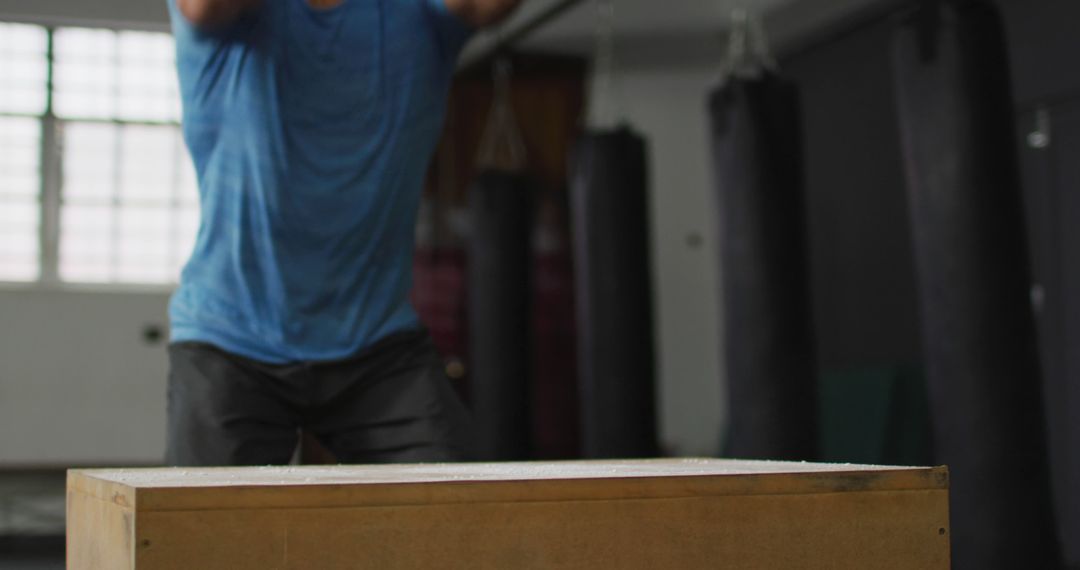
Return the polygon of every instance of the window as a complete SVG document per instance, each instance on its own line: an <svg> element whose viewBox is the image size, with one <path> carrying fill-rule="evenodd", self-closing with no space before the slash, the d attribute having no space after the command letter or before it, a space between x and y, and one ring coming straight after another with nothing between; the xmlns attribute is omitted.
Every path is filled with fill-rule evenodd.
<svg viewBox="0 0 1080 570"><path fill-rule="evenodd" d="M30 25L0 24L0 281L59 281L71 283L167 284L175 282L193 244L198 225L198 205L195 178L179 128L180 106L174 68L174 46L169 34L68 27L49 29Z"/></svg>
<svg viewBox="0 0 1080 570"><path fill-rule="evenodd" d="M42 119L46 105L47 49L48 38L44 29L26 25L0 24L0 281L31 281L39 278L40 236L41 143Z"/></svg>

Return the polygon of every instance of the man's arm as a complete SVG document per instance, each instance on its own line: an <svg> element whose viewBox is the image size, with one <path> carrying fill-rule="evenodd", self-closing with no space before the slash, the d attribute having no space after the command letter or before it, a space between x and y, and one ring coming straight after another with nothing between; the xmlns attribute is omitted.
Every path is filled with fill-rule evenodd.
<svg viewBox="0 0 1080 570"><path fill-rule="evenodd" d="M507 16L520 4L522 0L444 0L448 9L458 17L474 27L479 28L497 23Z"/></svg>
<svg viewBox="0 0 1080 570"><path fill-rule="evenodd" d="M202 29L211 29L218 28L229 25L245 13L255 9L261 4L263 0L176 0L177 6L184 17L195 26Z"/></svg>

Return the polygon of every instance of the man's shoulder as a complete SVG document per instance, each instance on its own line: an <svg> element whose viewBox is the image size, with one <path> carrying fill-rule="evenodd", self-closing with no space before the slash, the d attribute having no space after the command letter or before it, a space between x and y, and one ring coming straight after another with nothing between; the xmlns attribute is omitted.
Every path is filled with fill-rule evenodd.
<svg viewBox="0 0 1080 570"><path fill-rule="evenodd" d="M193 24L181 13L176 0L167 0L171 26L179 56L183 56L185 52L194 55L217 52L228 47L244 48L266 38L272 31L270 24L273 20L278 2L266 1L263 8L240 16L234 22L212 29L203 29Z"/></svg>

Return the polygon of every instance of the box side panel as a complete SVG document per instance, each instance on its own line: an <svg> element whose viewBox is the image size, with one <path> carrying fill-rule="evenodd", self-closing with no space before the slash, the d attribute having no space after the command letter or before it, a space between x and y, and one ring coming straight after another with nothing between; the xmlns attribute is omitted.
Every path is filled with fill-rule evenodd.
<svg viewBox="0 0 1080 570"><path fill-rule="evenodd" d="M132 570L133 560L134 513L132 509L113 502L102 500L72 487L69 480L67 495L67 570Z"/></svg>
<svg viewBox="0 0 1080 570"><path fill-rule="evenodd" d="M656 568L796 568L819 569L944 569L949 567L948 493L943 489L786 495L723 496L697 498L458 504L423 506L320 509L276 509L140 512L136 558L138 570L211 569L479 568L483 569Z"/></svg>

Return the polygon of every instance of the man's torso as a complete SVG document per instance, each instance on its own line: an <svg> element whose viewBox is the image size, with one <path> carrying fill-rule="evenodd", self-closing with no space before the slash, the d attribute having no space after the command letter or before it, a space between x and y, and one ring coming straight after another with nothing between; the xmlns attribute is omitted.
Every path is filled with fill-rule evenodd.
<svg viewBox="0 0 1080 570"><path fill-rule="evenodd" d="M203 341L256 360L274 362L341 359L396 331L416 326L416 317L408 303L414 224L423 176L442 123L450 74L467 30L446 13L441 0L348 0L329 10L312 9L305 0L266 0L260 11L213 35L191 29L171 4L184 109L184 132L198 172L203 219L193 254L170 307L174 340Z"/></svg>

